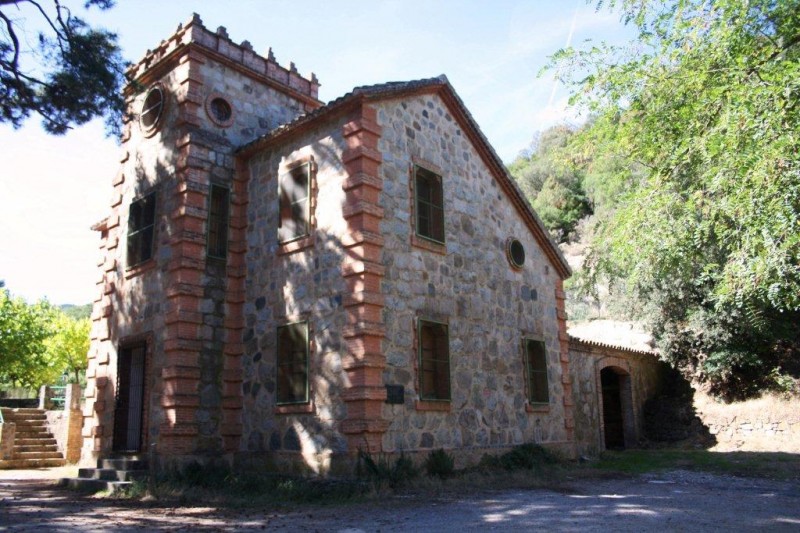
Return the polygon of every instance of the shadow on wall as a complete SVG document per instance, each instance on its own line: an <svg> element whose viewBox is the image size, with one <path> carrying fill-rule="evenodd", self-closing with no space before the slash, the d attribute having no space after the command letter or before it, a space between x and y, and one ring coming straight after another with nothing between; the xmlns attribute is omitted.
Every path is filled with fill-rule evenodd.
<svg viewBox="0 0 800 533"><path fill-rule="evenodd" d="M646 440L644 447L651 445L667 445L707 449L713 447L717 442L716 437L710 433L709 429L698 416L694 406L694 398L695 392L690 383L674 368L666 367L663 376L663 385L660 395L650 399L644 404L644 436Z"/></svg>
<svg viewBox="0 0 800 533"><path fill-rule="evenodd" d="M347 294L364 287L349 287L343 275L343 264L369 260L361 246L347 247L327 226L326 218L310 230L313 244L296 252L278 255L277 232L279 214L276 209L262 208L272 202L277 207L281 157L268 158L270 166L251 176L250 196L260 198L262 205L256 208L256 221L251 218L248 233L248 302L245 306L245 315L243 377L244 429L242 448L248 453L244 460L290 463L304 471L322 475L330 471L335 456L349 452L347 440L341 431L341 425L347 417L346 392L352 385L347 373L349 346L343 332L348 324L359 317L352 312L358 307L347 307ZM307 320L310 344L309 353L308 381L310 404L277 405L277 326ZM347 148L317 140L307 145L291 145L281 149L281 153L313 153L317 167L316 194L312 194L314 216L319 221L321 209L332 213L328 204L341 197L341 210L346 204L340 180L329 176L346 174L339 154Z"/></svg>

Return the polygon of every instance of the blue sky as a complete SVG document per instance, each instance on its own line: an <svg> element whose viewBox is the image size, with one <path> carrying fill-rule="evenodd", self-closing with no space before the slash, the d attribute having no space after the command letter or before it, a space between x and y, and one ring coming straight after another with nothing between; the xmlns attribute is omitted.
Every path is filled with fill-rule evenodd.
<svg viewBox="0 0 800 533"><path fill-rule="evenodd" d="M557 122L581 120L566 108L567 91L555 86L551 76L536 77L549 56L566 44L573 27L572 43L580 47L587 40L616 42L633 36L609 11L598 12L582 0L516 0L470 1L261 0L189 1L120 0L110 11L82 13L86 20L118 33L125 58L135 62L197 11L209 29L225 26L234 42L250 41L256 52L265 55L269 47L283 66L293 60L301 74L316 73L321 83L320 98L327 102L359 85L423 78L445 73L501 157L508 163L529 143L535 133ZM32 301L46 296L52 303L89 303L95 296L99 237L88 228L106 215L120 150L115 141L104 137L103 125L97 121L60 137L46 136L35 116L19 131L0 124L0 276L12 293ZM83 1L65 1L80 13Z"/></svg>

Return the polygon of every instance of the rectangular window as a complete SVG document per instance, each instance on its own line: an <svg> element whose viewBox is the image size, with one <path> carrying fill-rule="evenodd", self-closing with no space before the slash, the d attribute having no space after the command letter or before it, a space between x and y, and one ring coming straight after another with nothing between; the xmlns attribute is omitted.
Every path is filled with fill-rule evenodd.
<svg viewBox="0 0 800 533"><path fill-rule="evenodd" d="M420 400L450 400L450 378L448 326L441 323L419 320L418 325L418 340L419 358Z"/></svg>
<svg viewBox="0 0 800 533"><path fill-rule="evenodd" d="M415 197L416 233L421 237L440 243L445 243L444 224L444 209L442 180L441 176L421 167L417 166L415 170Z"/></svg>
<svg viewBox="0 0 800 533"><path fill-rule="evenodd" d="M216 185L212 185L210 190L209 207L208 232L208 256L218 258L225 259L227 254L228 232L229 192L228 188Z"/></svg>
<svg viewBox="0 0 800 533"><path fill-rule="evenodd" d="M536 404L540 405L549 403L548 381L547 374L547 365L545 345L543 341L530 339L524 339L525 364L528 393L528 397L530 404Z"/></svg>
<svg viewBox="0 0 800 533"><path fill-rule="evenodd" d="M277 401L278 405L305 403L309 402L309 392L308 367L309 355L308 322L299 322L279 327L277 333Z"/></svg>
<svg viewBox="0 0 800 533"><path fill-rule="evenodd" d="M310 209L310 203L311 163L305 163L281 175L279 181L279 224L278 237L280 243L288 242L309 235Z"/></svg>
<svg viewBox="0 0 800 533"><path fill-rule="evenodd" d="M153 192L131 203L129 215L127 241L127 266L131 267L153 258L154 245L156 193Z"/></svg>

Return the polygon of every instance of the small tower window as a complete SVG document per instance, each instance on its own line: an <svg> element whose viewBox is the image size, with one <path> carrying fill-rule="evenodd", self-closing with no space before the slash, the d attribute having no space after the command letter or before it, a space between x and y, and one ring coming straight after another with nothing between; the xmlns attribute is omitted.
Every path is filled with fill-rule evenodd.
<svg viewBox="0 0 800 533"><path fill-rule="evenodd" d="M165 96L162 87L155 86L148 91L142 107L140 117L140 124L145 131L153 130L157 125L163 114Z"/></svg>
<svg viewBox="0 0 800 533"><path fill-rule="evenodd" d="M214 98L210 104L210 108L215 119L220 122L226 122L231 118L232 114L232 110L230 104L225 100L221 98Z"/></svg>
<svg viewBox="0 0 800 533"><path fill-rule="evenodd" d="M213 123L217 126L225 128L229 127L233 124L234 114L234 110L230 100L220 93L213 92L206 97L205 104L205 108L206 114Z"/></svg>

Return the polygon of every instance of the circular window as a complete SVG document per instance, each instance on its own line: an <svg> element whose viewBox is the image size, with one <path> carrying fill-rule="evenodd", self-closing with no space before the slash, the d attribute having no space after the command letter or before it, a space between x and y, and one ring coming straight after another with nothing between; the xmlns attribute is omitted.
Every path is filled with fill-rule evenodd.
<svg viewBox="0 0 800 533"><path fill-rule="evenodd" d="M214 124L221 127L228 127L232 125L233 121L233 109L231 103L219 93L211 93L206 99L205 104L206 113Z"/></svg>
<svg viewBox="0 0 800 533"><path fill-rule="evenodd" d="M159 121L163 113L165 96L163 90L157 86L149 90L142 106L140 117L140 123L144 130L151 130L155 128Z"/></svg>
<svg viewBox="0 0 800 533"><path fill-rule="evenodd" d="M507 244L507 257L512 266L516 268L522 268L525 261L525 249L521 242L518 239L510 238Z"/></svg>
<svg viewBox="0 0 800 533"><path fill-rule="evenodd" d="M222 98L214 98L210 104L210 108L212 113L217 121L222 122L227 122L231 118L232 114L232 110L230 104Z"/></svg>

